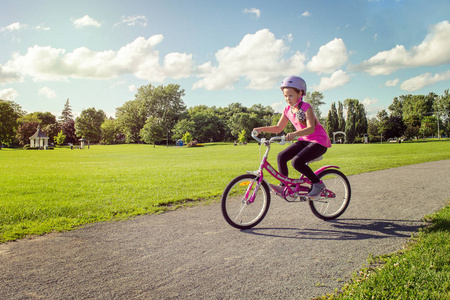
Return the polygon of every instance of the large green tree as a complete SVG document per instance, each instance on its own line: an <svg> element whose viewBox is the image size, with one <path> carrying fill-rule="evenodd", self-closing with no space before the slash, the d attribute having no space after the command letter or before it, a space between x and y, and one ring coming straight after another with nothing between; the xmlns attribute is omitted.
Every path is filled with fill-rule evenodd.
<svg viewBox="0 0 450 300"><path fill-rule="evenodd" d="M103 110L97 110L94 108L90 108L82 111L79 117L76 118L75 128L77 136L81 136L90 142L99 142L101 139L101 126L106 119L106 115Z"/></svg>
<svg viewBox="0 0 450 300"><path fill-rule="evenodd" d="M195 126L196 126L195 122L188 119L182 119L176 124L172 130L174 139L181 139L187 131L188 132L194 132L195 130Z"/></svg>
<svg viewBox="0 0 450 300"><path fill-rule="evenodd" d="M406 125L409 126L416 127L416 126L420 127L421 121L424 117L429 116L433 111L433 104L438 95L431 93L427 94L429 95L404 95L399 97L402 102L403 114L403 119Z"/></svg>
<svg viewBox="0 0 450 300"><path fill-rule="evenodd" d="M324 120L322 120L320 106L322 106L326 102L322 101L324 97L323 94L317 91L311 92L313 93L307 92L305 99L305 101L309 103L312 107L314 113L317 119L318 119L322 124Z"/></svg>
<svg viewBox="0 0 450 300"><path fill-rule="evenodd" d="M332 138L334 132L339 131L339 122L337 110L334 101L331 105L331 108L328 113L326 125L326 130L328 134L329 137Z"/></svg>
<svg viewBox="0 0 450 300"><path fill-rule="evenodd" d="M147 117L147 113L142 100L134 100L125 102L121 107L116 109L116 113L117 125L120 131L125 137L126 143L138 143L140 140L140 130L144 127Z"/></svg>
<svg viewBox="0 0 450 300"><path fill-rule="evenodd" d="M386 139L393 138L399 138L403 136L406 129L406 125L405 125L401 116L390 114L387 129L385 137Z"/></svg>
<svg viewBox="0 0 450 300"><path fill-rule="evenodd" d="M117 127L117 123L115 119L111 118L109 118L105 120L101 126L102 137L101 141L106 144L114 144L116 141L119 131Z"/></svg>
<svg viewBox="0 0 450 300"><path fill-rule="evenodd" d="M421 126L419 130L420 134L424 137L435 136L433 135L437 134L437 121L436 117L432 116L427 116L421 120Z"/></svg>
<svg viewBox="0 0 450 300"><path fill-rule="evenodd" d="M81 138L76 135L75 122L75 120L71 119L61 125L61 129L63 130L63 134L66 136L65 141L66 143L70 143L75 144Z"/></svg>
<svg viewBox="0 0 450 300"><path fill-rule="evenodd" d="M448 137L450 134L450 120L449 116L450 112L450 98L449 89L445 90L443 95L439 96L436 100L434 107L435 114L439 121L442 126L439 127L440 134L445 133Z"/></svg>
<svg viewBox="0 0 450 300"><path fill-rule="evenodd" d="M346 138L349 143L353 143L357 137L361 137L367 133L367 119L363 103L360 103L359 100L353 99L347 99L343 102L347 109L347 118L345 128Z"/></svg>
<svg viewBox="0 0 450 300"><path fill-rule="evenodd" d="M9 144L13 142L16 134L16 130L18 126L17 118L18 119L20 115L14 108L13 103L14 102L10 101L0 100L0 151L3 143Z"/></svg>
<svg viewBox="0 0 450 300"><path fill-rule="evenodd" d="M182 90L178 84L170 84L166 86L160 85L162 86L155 87L150 84L145 86L140 87L136 95L136 100L141 101L144 105L147 114L147 118L151 117L155 118L158 123L167 134L186 113L186 106L181 98L185 95L183 88Z"/></svg>
<svg viewBox="0 0 450 300"><path fill-rule="evenodd" d="M157 87L150 84L139 88L135 96L135 100L126 102L124 105L116 110L116 116L118 124L128 143L139 142L141 139L140 132L146 123L148 118L154 118L158 124L162 127L165 133L168 134L179 120L181 120L186 113L186 107L182 99L184 95L184 90L178 85L174 84L170 84L166 86L161 85Z"/></svg>
<svg viewBox="0 0 450 300"><path fill-rule="evenodd" d="M155 143L163 139L165 134L164 128L160 122L154 117L149 117L146 122L144 126L140 131L140 136L145 143L149 144L153 144L153 147L155 147Z"/></svg>
<svg viewBox="0 0 450 300"><path fill-rule="evenodd" d="M390 115L393 116L398 116L402 117L403 115L403 104L402 100L397 97L396 96L393 100L393 102L388 108L391 113Z"/></svg>
<svg viewBox="0 0 450 300"><path fill-rule="evenodd" d="M238 113L231 116L227 123L232 135L236 138L238 138L239 134L244 130L249 136L250 138L250 134L254 128L259 126L259 120L257 114L253 113Z"/></svg>
<svg viewBox="0 0 450 300"><path fill-rule="evenodd" d="M389 116L387 112L383 109L377 113L378 127L378 133L379 133L381 137L381 142L383 139L383 137L386 141L386 133L389 129Z"/></svg>
<svg viewBox="0 0 450 300"><path fill-rule="evenodd" d="M209 108L199 111L195 111L191 112L189 109L189 119L193 122L194 126L194 130L189 132L200 142L222 141L226 130L226 124L222 118L215 112L213 108Z"/></svg>
<svg viewBox="0 0 450 300"><path fill-rule="evenodd" d="M37 129L40 125L41 124L37 121L29 121L31 122L26 122L20 125L17 130L16 134L16 138L20 145L25 145L30 143L30 139L29 139L37 130Z"/></svg>

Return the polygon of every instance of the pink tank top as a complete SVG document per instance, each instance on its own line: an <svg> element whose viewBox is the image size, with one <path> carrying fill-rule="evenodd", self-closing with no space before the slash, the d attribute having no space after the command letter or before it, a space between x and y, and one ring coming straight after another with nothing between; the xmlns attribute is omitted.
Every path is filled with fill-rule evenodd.
<svg viewBox="0 0 450 300"><path fill-rule="evenodd" d="M284 115L289 119L296 129L296 130L300 130L306 128L306 111L312 106L308 103L302 101L300 105L299 110L296 114L293 114L290 106L287 106L284 111ZM331 142L324 128L316 118L315 130L313 134L298 137L298 141L305 141L317 143L327 148L331 147Z"/></svg>

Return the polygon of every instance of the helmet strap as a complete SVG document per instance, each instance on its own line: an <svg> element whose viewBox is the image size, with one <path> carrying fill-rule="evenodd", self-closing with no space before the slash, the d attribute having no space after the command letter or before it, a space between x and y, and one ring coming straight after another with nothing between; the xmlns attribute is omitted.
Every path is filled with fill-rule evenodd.
<svg viewBox="0 0 450 300"><path fill-rule="evenodd" d="M297 106L298 106L299 109L301 107L299 106L303 100L303 96L302 96L298 99L297 103L293 106L293 108Z"/></svg>

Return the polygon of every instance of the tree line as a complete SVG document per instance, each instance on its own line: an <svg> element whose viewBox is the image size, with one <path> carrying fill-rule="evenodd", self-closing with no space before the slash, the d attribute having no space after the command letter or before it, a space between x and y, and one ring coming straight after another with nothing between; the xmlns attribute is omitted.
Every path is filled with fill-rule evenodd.
<svg viewBox="0 0 450 300"><path fill-rule="evenodd" d="M172 143L187 134L201 142L246 140L250 139L250 134L253 128L263 126L275 125L281 116L270 107L257 104L248 108L239 103L232 103L225 107L221 107L201 105L187 108L182 99L185 94L178 84L155 86L150 84L138 88L135 99L126 102L116 110L115 118L107 118L104 111L91 108L83 110L78 118L73 117L72 109L68 98L58 120L49 112L26 113L16 102L0 100L0 143L25 145L29 143L29 137L35 133L38 127L49 137L49 142L58 144L77 143L81 137L92 143L112 144L117 143L144 143L151 144ZM325 127L332 140L334 132L345 132L346 143L361 142L366 135L372 142L394 138L414 138L435 135L439 132L448 136L450 130L449 121L450 96L447 89L442 96L432 93L425 95L403 95L395 98L387 110L379 111L376 117L367 118L366 111L363 103L356 99L349 99L332 103L326 117L322 117L320 107L324 105L323 96L320 92L307 93L305 100L311 104L317 117ZM294 130L290 123L285 129L284 134Z"/></svg>

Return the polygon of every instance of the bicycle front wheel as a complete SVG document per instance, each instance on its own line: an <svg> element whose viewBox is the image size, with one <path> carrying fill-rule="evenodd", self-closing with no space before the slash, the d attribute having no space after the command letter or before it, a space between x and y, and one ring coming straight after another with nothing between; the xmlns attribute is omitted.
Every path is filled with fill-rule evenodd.
<svg viewBox="0 0 450 300"><path fill-rule="evenodd" d="M332 220L342 215L348 207L351 196L351 189L350 184L346 176L341 172L335 169L328 169L317 175L326 185L326 189L318 200L310 200L309 203L311 209L314 215L324 220Z"/></svg>
<svg viewBox="0 0 450 300"><path fill-rule="evenodd" d="M263 181L256 192L258 176L251 174L244 174L235 178L228 184L223 193L221 203L222 201L222 213L226 221L232 226L239 229L248 229L253 227L260 223L267 213L270 203L270 191L267 183ZM251 198L255 193L255 197L252 203Z"/></svg>

